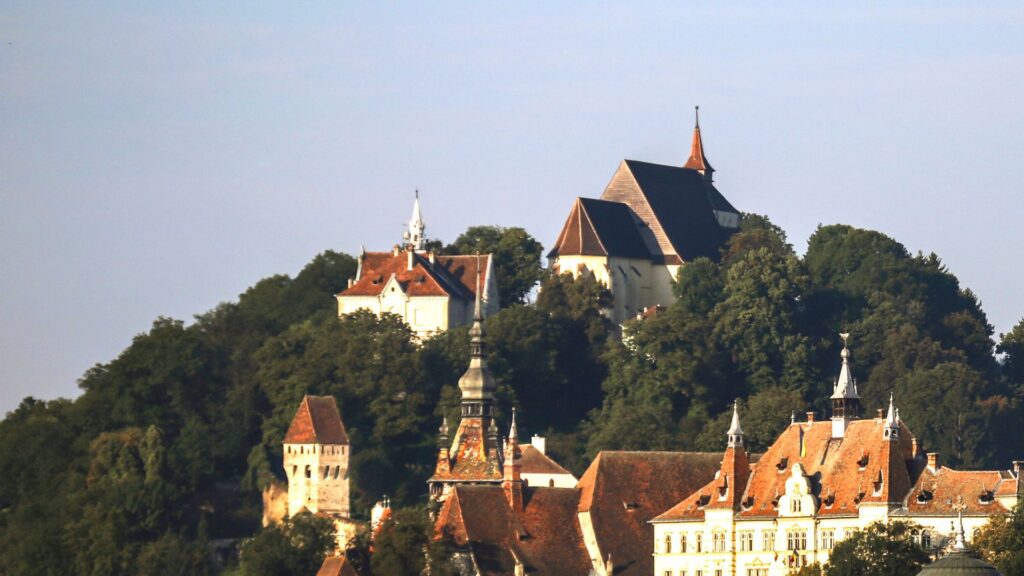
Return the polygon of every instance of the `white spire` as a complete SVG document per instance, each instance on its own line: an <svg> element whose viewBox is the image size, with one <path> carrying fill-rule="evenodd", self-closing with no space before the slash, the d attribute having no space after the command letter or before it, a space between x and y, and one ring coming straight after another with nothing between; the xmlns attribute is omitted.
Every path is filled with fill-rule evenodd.
<svg viewBox="0 0 1024 576"><path fill-rule="evenodd" d="M895 411L894 404L893 393L890 393L890 399L886 419L886 424L890 426L895 425L896 421Z"/></svg>
<svg viewBox="0 0 1024 576"><path fill-rule="evenodd" d="M839 376L835 382L834 391L830 399L859 399L856 382L852 375L849 360L850 354L847 343L849 337L849 333L843 333L839 335L843 340L844 346L841 352L842 364Z"/></svg>
<svg viewBox="0 0 1024 576"><path fill-rule="evenodd" d="M965 534L962 517L963 505L957 507L958 515L957 525L956 529L955 542L953 547L954 551L963 551L967 549L965 541Z"/></svg>
<svg viewBox="0 0 1024 576"><path fill-rule="evenodd" d="M899 422L898 411L894 406L893 396L891 392L890 396L890 400L883 430L883 438L886 440L894 440L898 438L899 430Z"/></svg>
<svg viewBox="0 0 1024 576"><path fill-rule="evenodd" d="M743 432L740 424L740 420L738 410L738 399L734 403L734 408L730 427L727 433L728 439L728 446L733 447L742 446L743 442Z"/></svg>
<svg viewBox="0 0 1024 576"><path fill-rule="evenodd" d="M423 250L425 243L425 224L422 217L418 193L418 190L416 190L412 216L408 224L408 230L403 234L403 238L408 245L415 250Z"/></svg>

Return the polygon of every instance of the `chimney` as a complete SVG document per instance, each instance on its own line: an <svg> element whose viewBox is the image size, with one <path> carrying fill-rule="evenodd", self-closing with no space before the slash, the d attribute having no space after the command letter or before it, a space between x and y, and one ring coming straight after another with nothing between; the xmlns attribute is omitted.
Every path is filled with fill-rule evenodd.
<svg viewBox="0 0 1024 576"><path fill-rule="evenodd" d="M812 424L815 420L815 412L813 411L809 411L805 414L807 414L807 422Z"/></svg>
<svg viewBox="0 0 1024 576"><path fill-rule="evenodd" d="M393 248L393 256L396 257L399 255L400 251L400 247L396 244Z"/></svg>
<svg viewBox="0 0 1024 576"><path fill-rule="evenodd" d="M939 453L935 452L927 452L927 467L930 471L934 472L938 470L939 465L938 461Z"/></svg>
<svg viewBox="0 0 1024 576"><path fill-rule="evenodd" d="M410 271L413 269L414 261L414 251L410 249L407 252L407 270Z"/></svg>
<svg viewBox="0 0 1024 576"><path fill-rule="evenodd" d="M435 264L436 260L435 254L433 250L431 250L428 254L428 256L430 264Z"/></svg>
<svg viewBox="0 0 1024 576"><path fill-rule="evenodd" d="M355 281L355 279L353 278L349 278L348 281L348 288L350 288L354 285Z"/></svg>
<svg viewBox="0 0 1024 576"><path fill-rule="evenodd" d="M884 410L885 409L879 408L876 411L876 418L878 419L882 419L885 417Z"/></svg>
<svg viewBox="0 0 1024 576"><path fill-rule="evenodd" d="M534 434L531 439L531 445L536 449L543 454L546 454L546 440L544 437Z"/></svg>

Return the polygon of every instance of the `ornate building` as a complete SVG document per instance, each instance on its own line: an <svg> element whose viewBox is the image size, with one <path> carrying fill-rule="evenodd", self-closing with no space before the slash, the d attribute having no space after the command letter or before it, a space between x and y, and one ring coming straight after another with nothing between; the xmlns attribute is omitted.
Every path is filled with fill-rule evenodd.
<svg viewBox="0 0 1024 576"><path fill-rule="evenodd" d="M359 252L356 277L350 280L347 289L336 295L339 317L365 308L378 315L387 312L401 316L419 338L423 338L455 326L467 325L471 322L474 303L478 291L482 290L483 311L487 314L495 313L499 307L497 280L492 255L439 255L423 249L425 244L425 229L417 193L412 217L404 234L405 246L395 246L390 252Z"/></svg>
<svg viewBox="0 0 1024 576"><path fill-rule="evenodd" d="M940 465L937 453L924 454L891 400L886 414L860 419L860 401L850 368L849 349L844 345L840 374L831 397L833 408L831 421L818 422L810 412L805 422L792 422L758 461L752 464L745 451L738 405L734 410L722 460L714 479L653 520L654 575L663 576L765 576L781 574L815 562L826 563L835 542L875 521L906 520L922 526L915 538L928 549L937 550L953 537L954 522L961 510L969 530L977 529L993 515L1008 511L1017 503L1021 489L1019 462L1012 471L958 471Z"/></svg>
<svg viewBox="0 0 1024 576"><path fill-rule="evenodd" d="M590 274L610 288L613 298L611 318L618 323L638 315L650 307L673 302L672 282L682 264L699 257L718 258L720 248L739 225L739 213L713 185L713 169L705 156L698 118L694 130L691 154L684 166L668 166L630 160L623 160L599 199L577 198L559 235L548 255L553 270L577 274Z"/></svg>

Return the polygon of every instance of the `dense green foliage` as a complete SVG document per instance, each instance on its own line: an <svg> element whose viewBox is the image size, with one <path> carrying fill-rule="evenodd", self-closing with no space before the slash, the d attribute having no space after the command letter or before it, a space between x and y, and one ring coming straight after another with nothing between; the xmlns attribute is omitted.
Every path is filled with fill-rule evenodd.
<svg viewBox="0 0 1024 576"><path fill-rule="evenodd" d="M928 553L911 538L914 524L898 521L889 523L876 522L837 543L830 556L829 561L822 570L825 576L896 576L917 575L930 560Z"/></svg>
<svg viewBox="0 0 1024 576"><path fill-rule="evenodd" d="M445 576L450 573L447 566L448 558L443 541L438 541L433 538L433 527L426 512L422 507L395 510L393 515L383 523L373 542L373 553L371 557L371 569L373 574L401 576L420 576L429 564L431 576Z"/></svg>
<svg viewBox="0 0 1024 576"><path fill-rule="evenodd" d="M243 539L243 564L229 569L242 574L297 573L324 552L316 527L303 521L260 531L260 489L282 477L280 442L303 393L337 397L352 443L352 513L365 518L373 501L388 493L398 507L422 505L436 454L436 430L443 417L458 421L458 380L468 362L468 329L454 329L418 344L399 318L358 313L337 319L333 297L355 273L355 259L327 251L313 259L294 279L279 274L259 281L237 299L196 317L191 324L160 318L115 359L90 369L81 380L82 395L75 400L25 401L0 423L0 574L165 574L172 565L195 575L219 571L207 552L212 541ZM903 417L927 450L940 450L954 466L1001 466L1024 451L1022 436L997 432L1019 427L1024 389L1024 321L996 342L978 301L933 255L910 255L900 243L879 233L838 225L818 228L802 258L795 253L782 231L763 216L748 216L717 260L698 259L680 268L674 289L679 300L651 318L627 323L620 339L602 312L610 294L591 277L552 276L540 268L541 245L518 228L473 227L444 251L494 252L503 308L486 320L487 358L498 383L497 413L504 423L512 406L520 408L520 434L547 434L549 454L578 474L601 449L721 450L732 400L740 398L748 444L754 451L767 448L794 412L828 413L827 399L839 367L839 332L850 332L854 371L869 415L894 392ZM426 536L411 515L391 527L372 562L392 562L380 570L416 570L418 559L399 555L399 548ZM534 303L524 304L537 282L542 285Z"/></svg>
<svg viewBox="0 0 1024 576"><path fill-rule="evenodd" d="M996 566L1003 576L1024 576L1024 505L1018 504L1010 514L991 518L987 524L972 538L971 545L984 559Z"/></svg>
<svg viewBox="0 0 1024 576"><path fill-rule="evenodd" d="M325 557L334 546L334 527L330 520L303 512L281 524L269 526L244 544L240 552L241 572L249 576L309 575L316 574Z"/></svg>

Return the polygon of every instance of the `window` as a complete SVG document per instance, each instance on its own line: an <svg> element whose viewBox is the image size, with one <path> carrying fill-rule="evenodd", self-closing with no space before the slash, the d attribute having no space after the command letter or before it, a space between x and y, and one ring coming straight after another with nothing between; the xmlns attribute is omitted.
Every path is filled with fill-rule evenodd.
<svg viewBox="0 0 1024 576"><path fill-rule="evenodd" d="M323 479L328 479L328 478L330 474L331 467L326 465L323 469Z"/></svg>
<svg viewBox="0 0 1024 576"><path fill-rule="evenodd" d="M297 475L297 465L293 465L292 474L293 476Z"/></svg>
<svg viewBox="0 0 1024 576"><path fill-rule="evenodd" d="M723 576L723 570L721 569L716 569L714 572L714 576Z"/></svg>
<svg viewBox="0 0 1024 576"><path fill-rule="evenodd" d="M664 576L673 576L672 574L672 570L665 570L664 572Z"/></svg>
<svg viewBox="0 0 1024 576"><path fill-rule="evenodd" d="M340 475L340 466L335 466L334 473L334 479L338 479Z"/></svg>
<svg viewBox="0 0 1024 576"><path fill-rule="evenodd" d="M794 497L791 501L791 513L802 513L802 500L798 497Z"/></svg>
<svg viewBox="0 0 1024 576"><path fill-rule="evenodd" d="M703 571L704 570L695 570L695 573L694 571L695 576L704 576Z"/></svg>
<svg viewBox="0 0 1024 576"><path fill-rule="evenodd" d="M834 530L830 529L826 529L821 531L821 548L825 550L830 550L834 548Z"/></svg>
<svg viewBox="0 0 1024 576"><path fill-rule="evenodd" d="M721 532L716 532L712 534L713 544L713 552L725 552L726 546L726 537L725 533Z"/></svg>
<svg viewBox="0 0 1024 576"><path fill-rule="evenodd" d="M702 533L699 532L695 534L695 552L700 553L703 551L702 542ZM698 572L698 576L700 576L699 571Z"/></svg>
<svg viewBox="0 0 1024 576"><path fill-rule="evenodd" d="M739 532L739 547L740 551L748 552L753 550L753 532L749 531Z"/></svg>
<svg viewBox="0 0 1024 576"><path fill-rule="evenodd" d="M792 551L795 550L806 550L806 532L802 530L795 530L793 531L787 532L787 549Z"/></svg>
<svg viewBox="0 0 1024 576"><path fill-rule="evenodd" d="M924 530L921 534L921 546L926 549L931 548L932 545L931 540L931 536L928 530Z"/></svg>
<svg viewBox="0 0 1024 576"><path fill-rule="evenodd" d="M666 534L664 540L664 553L668 554L672 553L672 538L671 534Z"/></svg>
<svg viewBox="0 0 1024 576"><path fill-rule="evenodd" d="M759 567L757 568L747 568L746 573L747 576L768 576L768 569Z"/></svg>
<svg viewBox="0 0 1024 576"><path fill-rule="evenodd" d="M765 530L763 533L763 544L762 549L765 551L774 551L775 549L776 532L773 530Z"/></svg>
<svg viewBox="0 0 1024 576"><path fill-rule="evenodd" d="M687 576L687 574L686 570L679 570L678 575L679 576Z"/></svg>
<svg viewBox="0 0 1024 576"><path fill-rule="evenodd" d="M686 533L681 533L679 537L679 545L681 553L687 553L687 537ZM685 576L685 571L682 572L680 576Z"/></svg>
<svg viewBox="0 0 1024 576"><path fill-rule="evenodd" d="M306 465L305 470L305 478L310 479L312 474L311 467L310 465Z"/></svg>

